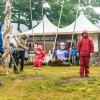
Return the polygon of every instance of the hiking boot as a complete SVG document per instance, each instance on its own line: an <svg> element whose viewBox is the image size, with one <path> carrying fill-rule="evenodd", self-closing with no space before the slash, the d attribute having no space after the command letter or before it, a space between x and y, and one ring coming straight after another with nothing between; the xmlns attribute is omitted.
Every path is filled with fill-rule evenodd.
<svg viewBox="0 0 100 100"><path fill-rule="evenodd" d="M38 70L41 70L41 68L38 68Z"/></svg>
<svg viewBox="0 0 100 100"><path fill-rule="evenodd" d="M24 70L20 70L20 75L23 71Z"/></svg>
<svg viewBox="0 0 100 100"><path fill-rule="evenodd" d="M87 75L85 75L85 77L90 77Z"/></svg>
<svg viewBox="0 0 100 100"><path fill-rule="evenodd" d="M14 71L14 74L19 74L18 71Z"/></svg>
<svg viewBox="0 0 100 100"><path fill-rule="evenodd" d="M38 68L34 67L34 71L35 70Z"/></svg>
<svg viewBox="0 0 100 100"><path fill-rule="evenodd" d="M58 56L56 54L55 59L55 61L58 61Z"/></svg>
<svg viewBox="0 0 100 100"><path fill-rule="evenodd" d="M0 82L0 86L3 85L3 82Z"/></svg>
<svg viewBox="0 0 100 100"><path fill-rule="evenodd" d="M80 75L81 78L85 76L84 75Z"/></svg>
<svg viewBox="0 0 100 100"><path fill-rule="evenodd" d="M52 66L53 64L54 63L50 60L48 63L49 66Z"/></svg>

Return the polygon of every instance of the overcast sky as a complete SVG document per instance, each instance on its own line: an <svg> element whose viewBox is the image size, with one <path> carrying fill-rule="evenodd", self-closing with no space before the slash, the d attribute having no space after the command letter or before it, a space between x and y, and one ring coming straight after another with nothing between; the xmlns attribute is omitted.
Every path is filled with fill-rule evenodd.
<svg viewBox="0 0 100 100"><path fill-rule="evenodd" d="M100 7L96 7L95 10L96 12L100 14Z"/></svg>

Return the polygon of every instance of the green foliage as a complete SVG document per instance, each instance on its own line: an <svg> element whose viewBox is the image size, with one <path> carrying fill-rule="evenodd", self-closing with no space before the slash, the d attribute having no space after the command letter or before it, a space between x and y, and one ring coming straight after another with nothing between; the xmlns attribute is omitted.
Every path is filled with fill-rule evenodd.
<svg viewBox="0 0 100 100"><path fill-rule="evenodd" d="M100 20L99 14L96 13L94 9L94 7L99 7L100 5L100 0L91 0L91 3L90 1L89 3L90 0L80 0L80 3L81 3L78 7L78 2L79 0L65 0L64 5L64 6L61 19L60 27L64 27L70 24L75 20L76 14L77 9L80 9L78 8L80 5L81 9L79 10L80 11L78 12L83 11L87 18L94 24L98 22L98 20ZM21 30L20 28L20 24L24 24L25 25L30 29L32 28L31 20L30 7L29 0L24 0L24 3L23 0L13 0L12 6L13 4L12 11L12 23L16 23L18 24L18 28L19 32ZM54 24L57 26L58 26L58 22L60 14L62 2L62 0L43 0L45 6L45 1L50 5L50 8L46 7L43 8L44 12L43 13L47 15L48 19ZM38 25L42 19L42 0L31 0L32 8L32 17L33 21L36 21ZM4 13L5 9L6 0L0 0L0 22L4 23L4 17L5 17ZM91 4L91 8L90 6Z"/></svg>
<svg viewBox="0 0 100 100"><path fill-rule="evenodd" d="M0 22L3 23L4 23L4 19L5 13L4 15L5 4L5 0L0 0Z"/></svg>
<svg viewBox="0 0 100 100"><path fill-rule="evenodd" d="M62 15L61 20L60 27L63 27L68 25L72 23L75 19L76 10L73 4L72 5L69 1L65 1ZM61 2L57 3L53 3L51 2L49 3L51 7L51 8L48 13L50 14L47 15L51 22L57 26L58 26L59 16L60 16L61 8L62 3Z"/></svg>

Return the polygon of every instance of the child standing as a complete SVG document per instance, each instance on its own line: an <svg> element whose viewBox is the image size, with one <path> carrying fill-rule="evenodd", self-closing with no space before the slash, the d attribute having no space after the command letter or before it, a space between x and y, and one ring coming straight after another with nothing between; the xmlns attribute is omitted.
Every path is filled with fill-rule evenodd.
<svg viewBox="0 0 100 100"><path fill-rule="evenodd" d="M80 77L84 77L84 73L85 73L85 77L88 77L89 73L89 67L90 55L91 57L94 51L94 45L92 39L91 40L88 36L88 31L86 30L85 29L82 33L82 39L79 41L78 46L78 51L79 55L80 59L79 57L80 61Z"/></svg>
<svg viewBox="0 0 100 100"><path fill-rule="evenodd" d="M59 46L59 49L56 51L55 49L53 55L54 55L54 59L50 60L48 63L48 65L52 65L56 62L60 62L59 61L63 62L67 61L69 57L69 53L66 49L66 44L63 42L61 42Z"/></svg>
<svg viewBox="0 0 100 100"><path fill-rule="evenodd" d="M45 55L44 51L41 49L43 48L42 45L37 45L39 46L35 49L38 49L34 52L36 56L36 58L34 62L34 69L36 69L41 70L42 64L43 60L44 62Z"/></svg>
<svg viewBox="0 0 100 100"><path fill-rule="evenodd" d="M75 47L74 46L71 53L72 57L72 63L74 67L76 65L76 61L77 51Z"/></svg>

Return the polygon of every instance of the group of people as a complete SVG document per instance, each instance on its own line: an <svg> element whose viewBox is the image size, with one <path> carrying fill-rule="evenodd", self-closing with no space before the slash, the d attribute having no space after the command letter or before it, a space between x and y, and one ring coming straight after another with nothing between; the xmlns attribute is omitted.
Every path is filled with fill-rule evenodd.
<svg viewBox="0 0 100 100"><path fill-rule="evenodd" d="M78 44L78 48L76 49L75 47L70 50L66 50L66 44L63 42L61 42L58 49L57 50L53 50L53 59L48 62L49 65L52 65L56 62L65 62L70 60L69 57L71 53L72 56L72 62L74 66L76 62L76 58L77 54L80 60L79 62L80 66L80 76L82 77L86 76L87 78L89 74L89 65L90 55L91 57L94 51L94 46L92 41L88 36L88 31L86 30L85 29L82 33L82 38L79 42ZM20 69L20 73L22 72L24 68L25 52L29 50L28 47L26 47L27 38L30 37L26 34L21 35L23 36L18 37L17 41L15 42L17 42L17 46L15 48L15 45L11 44L9 45L13 47L13 49L11 49L13 58L14 58L16 65L14 64L14 73L18 73L17 71L16 64L17 66L18 64L19 59L21 59ZM37 70L41 70L43 61L44 61L46 53L43 49L42 45L38 45L36 49L32 52L36 55L36 58L34 62L33 61L34 65L34 70L39 69ZM0 53L2 54L4 53L4 49L2 47L2 35L0 31ZM9 68L11 66L12 58L9 64ZM5 59L5 57L6 56L2 55L2 59ZM0 82L0 86L1 85L4 83ZM1 29L1 25L0 27Z"/></svg>

